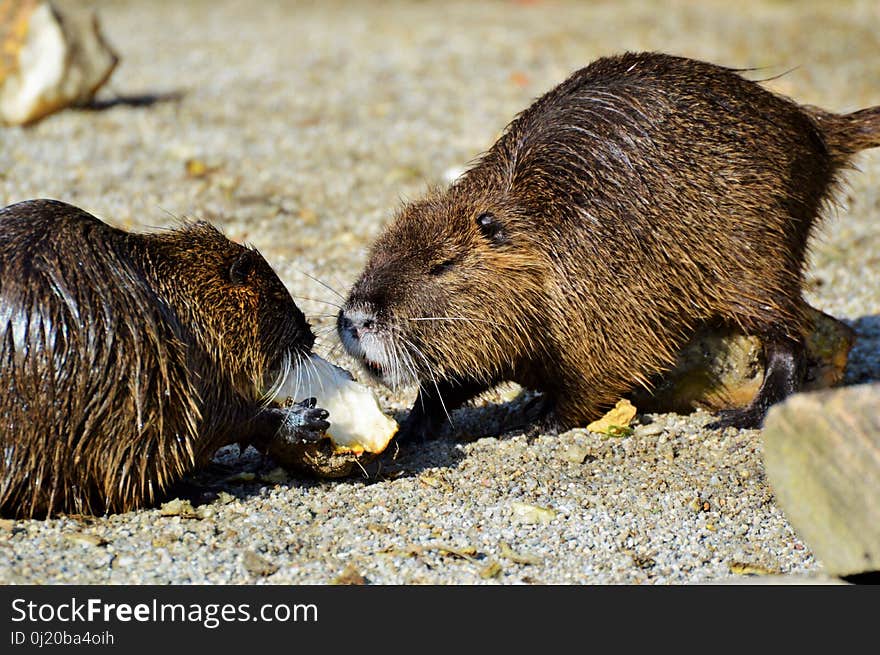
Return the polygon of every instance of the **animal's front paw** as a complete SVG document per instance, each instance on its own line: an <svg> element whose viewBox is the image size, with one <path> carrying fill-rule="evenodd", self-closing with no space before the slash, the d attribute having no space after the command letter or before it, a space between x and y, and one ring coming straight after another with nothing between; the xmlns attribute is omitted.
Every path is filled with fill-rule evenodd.
<svg viewBox="0 0 880 655"><path fill-rule="evenodd" d="M327 419L329 415L327 411L316 406L316 399L312 397L295 404L285 410L285 416L279 436L290 442L297 443L313 443L319 441L330 427L330 423Z"/></svg>

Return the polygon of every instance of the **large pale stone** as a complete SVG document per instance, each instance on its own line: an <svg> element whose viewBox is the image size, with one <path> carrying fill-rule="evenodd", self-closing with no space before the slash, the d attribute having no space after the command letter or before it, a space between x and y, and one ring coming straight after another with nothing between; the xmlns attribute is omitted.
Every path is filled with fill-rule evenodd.
<svg viewBox="0 0 880 655"><path fill-rule="evenodd" d="M0 122L11 125L21 125L31 123L65 107L87 103L110 76L118 63L118 57L102 35L96 15L73 11L63 14L50 3L33 0L0 0Z"/></svg>
<svg viewBox="0 0 880 655"><path fill-rule="evenodd" d="M768 411L764 431L764 457L767 476L778 502L793 526L810 547L829 573L843 575L880 570L880 382L830 391L796 394Z"/></svg>

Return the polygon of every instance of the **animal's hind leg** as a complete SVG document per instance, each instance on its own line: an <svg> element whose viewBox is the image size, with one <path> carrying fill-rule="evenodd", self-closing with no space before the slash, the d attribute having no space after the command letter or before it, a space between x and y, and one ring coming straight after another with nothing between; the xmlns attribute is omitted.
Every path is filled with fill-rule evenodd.
<svg viewBox="0 0 880 655"><path fill-rule="evenodd" d="M758 393L746 408L722 411L717 421L709 424L708 428L722 428L730 426L741 428L756 428L760 427L770 406L780 401L800 388L804 375L806 363L805 345L803 341L784 337L768 338L764 343L765 365L764 379Z"/></svg>
<svg viewBox="0 0 880 655"><path fill-rule="evenodd" d="M708 427L760 428L770 406L800 389L803 380L806 366L805 336L811 328L808 307L801 295L802 243L787 243L784 252L774 252L771 248L755 252L752 257L743 256L739 261L738 270L731 271L723 293L729 310L721 316L731 324L739 326L744 333L758 336L762 339L764 355L764 378L756 395L749 405L742 409L722 411L718 420ZM759 246L777 240L784 242L798 236L789 234L767 234L756 240ZM775 225L784 219L778 216L768 220Z"/></svg>

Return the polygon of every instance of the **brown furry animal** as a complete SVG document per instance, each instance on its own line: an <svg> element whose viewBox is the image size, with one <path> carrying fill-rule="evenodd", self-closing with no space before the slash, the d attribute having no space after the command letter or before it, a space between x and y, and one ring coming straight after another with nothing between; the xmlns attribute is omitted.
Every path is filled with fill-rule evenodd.
<svg viewBox="0 0 880 655"><path fill-rule="evenodd" d="M430 437L451 409L500 381L511 380L544 392L554 410L551 425L561 428L585 425L626 392L665 369L698 326L720 320L765 340L766 376L753 405L723 415L717 425L759 426L767 407L798 388L803 374L805 320L801 288L806 245L814 224L832 199L838 177L856 151L880 145L880 106L841 116L784 99L724 67L662 54L630 54L600 59L576 73L519 115L489 151L449 189L406 206L379 238L337 321L344 347L377 379L393 385L417 380L421 390L403 432Z"/></svg>
<svg viewBox="0 0 880 655"><path fill-rule="evenodd" d="M309 401L298 406L292 421L288 413L264 401L265 394L292 359L308 354L315 337L281 281L258 252L232 242L208 224L200 221L175 230L151 234L133 234L116 229L75 207L52 200L33 200L0 209L0 514L19 517L45 516L61 512L95 513L123 511L151 503L186 473L209 460L217 448L235 441L263 443L285 427L285 436L312 440L327 428L326 413Z"/></svg>

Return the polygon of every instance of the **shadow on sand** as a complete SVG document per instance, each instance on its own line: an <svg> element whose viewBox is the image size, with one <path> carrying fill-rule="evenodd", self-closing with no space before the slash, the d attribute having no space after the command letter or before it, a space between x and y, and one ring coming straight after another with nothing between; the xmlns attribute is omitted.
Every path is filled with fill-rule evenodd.
<svg viewBox="0 0 880 655"><path fill-rule="evenodd" d="M179 102L184 97L184 93L180 91L173 91L164 93L151 93L122 95L118 95L114 97L98 100L93 100L89 103L79 106L78 109L88 111L101 111L120 106L137 108L150 107L157 104L173 102Z"/></svg>

